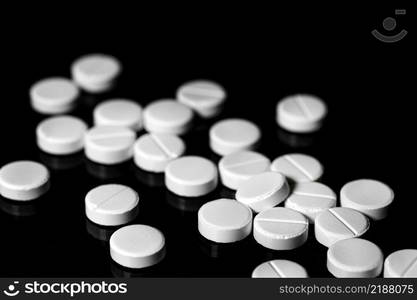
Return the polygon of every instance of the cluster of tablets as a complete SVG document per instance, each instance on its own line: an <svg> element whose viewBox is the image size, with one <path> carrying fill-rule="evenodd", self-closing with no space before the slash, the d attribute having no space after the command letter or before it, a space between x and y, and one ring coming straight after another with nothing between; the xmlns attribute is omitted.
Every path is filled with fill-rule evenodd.
<svg viewBox="0 0 417 300"><path fill-rule="evenodd" d="M72 80L63 78L49 78L34 84L30 90L31 106L40 113L54 115L42 121L36 129L37 144L42 151L55 155L68 155L84 150L85 156L91 161L106 165L118 164L133 158L134 163L142 170L164 174L166 188L174 194L185 197L198 197L210 194L220 183L236 192L235 199L214 199L201 206L198 212L198 230L204 238L217 243L233 243L244 239L252 234L257 243L271 250L287 250L297 248L307 241L309 226L313 223L316 240L328 248L327 268L335 277L377 277L381 272L384 264L382 251L372 242L360 238L369 228L371 220L386 218L388 208L394 198L393 190L381 181L362 179L347 183L340 191L340 207L336 207L337 195L331 188L318 181L324 172L322 164L315 158L304 154L292 153L277 157L272 162L264 155L255 151L261 139L261 132L257 125L245 119L224 119L215 123L209 130L209 144L212 151L221 157L218 166L205 157L186 155L186 144L181 137L192 128L195 113L205 120L219 115L227 96L223 87L213 82L200 80L186 83L178 89L176 99L163 99L155 101L143 108L137 102L126 99L111 99L96 105L93 114L94 126L89 128L83 120L66 114L74 108L81 89L89 93L105 92L114 85L122 69L119 60L106 55L89 55L76 60L71 68ZM143 268L151 266L162 260L165 254L165 237L158 229L142 224L127 225L135 220L139 210L140 199L138 193L130 187L118 184L108 184L95 187L85 196L85 212L88 219L97 224L105 226L124 226L114 232L110 239L110 255L115 262L129 268ZM38 198L49 190L49 171L40 163L29 161L18 161L7 164L0 169L0 193L3 197L18 201L26 201ZM306 133L319 130L327 113L326 105L319 98L308 95L288 96L277 104L277 124L289 132ZM408 249L395 252L385 259L384 277L417 277L417 250ZM259 265L253 272L252 277L308 277L306 270L295 262L284 260L272 260ZM147 131L137 139L137 132L143 129Z"/></svg>

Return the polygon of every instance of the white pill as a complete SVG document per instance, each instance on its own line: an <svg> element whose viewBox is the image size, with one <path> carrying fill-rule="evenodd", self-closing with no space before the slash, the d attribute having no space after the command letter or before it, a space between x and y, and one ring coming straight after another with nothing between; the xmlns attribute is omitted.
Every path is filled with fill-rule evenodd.
<svg viewBox="0 0 417 300"><path fill-rule="evenodd" d="M219 199L217 200L211 201L201 206L198 212L198 229L201 235L207 239L219 243L229 243L238 241L243 239L251 233L252 227L252 211L246 206L234 200L228 199Z"/></svg>
<svg viewBox="0 0 417 300"><path fill-rule="evenodd" d="M256 267L252 274L252 278L308 278L308 274L304 267L292 261L286 260L272 260L263 263Z"/></svg>
<svg viewBox="0 0 417 300"><path fill-rule="evenodd" d="M58 114L70 112L75 107L77 99L79 95L79 89L71 80L59 77L53 77L51 78L44 79L36 83L31 87L30 92L31 106L32 104L33 109L40 113L47 114Z"/></svg>
<svg viewBox="0 0 417 300"><path fill-rule="evenodd" d="M70 116L58 116L49 118L43 121L38 125L36 130L37 142L38 147L46 153L57 155L65 155L74 153L80 151L84 146L84 136L87 129L85 122L78 118Z"/></svg>
<svg viewBox="0 0 417 300"><path fill-rule="evenodd" d="M308 95L295 95L284 98L277 104L277 121L278 125L287 130L292 132L305 133L316 131L320 128L327 113L327 108L324 102L320 99L314 96Z"/></svg>
<svg viewBox="0 0 417 300"><path fill-rule="evenodd" d="M255 148L261 137L261 133L259 129L256 125L249 121L241 119L226 119L216 123L210 128L209 135L209 140L212 151L219 155L223 156L235 152L245 150L251 150Z"/></svg>
<svg viewBox="0 0 417 300"><path fill-rule="evenodd" d="M177 93L177 97L178 101L186 105L192 109L203 118L210 118L215 116L219 114L221 110L224 103L226 97L226 93L224 89L218 84L214 82L203 80L197 80L195 81L187 82L178 89Z"/></svg>
<svg viewBox="0 0 417 300"><path fill-rule="evenodd" d="M85 209L86 215L91 221L100 225L109 226L115 226L128 223L135 219L138 213L139 196L134 190L127 186L116 184L109 184L107 185L101 185L89 191L85 198Z"/></svg>
<svg viewBox="0 0 417 300"><path fill-rule="evenodd" d="M96 93L106 91L112 87L115 80L121 71L121 64L117 59L109 55L97 54L90 54L82 57L76 60L71 66L72 78L80 87L89 92Z"/></svg>
<svg viewBox="0 0 417 300"><path fill-rule="evenodd" d="M271 166L271 170L275 172L279 172L286 176L287 178L296 183L301 182L307 182L319 180L323 173L323 166L318 160L311 156L307 155L294 153L281 156L277 158L272 162Z"/></svg>
<svg viewBox="0 0 417 300"><path fill-rule="evenodd" d="M417 249L405 249L403 250L399 250L390 254L385 260L384 265L384 278L399 278L397 277L406 278L417 278Z"/></svg>
<svg viewBox="0 0 417 300"><path fill-rule="evenodd" d="M165 239L162 233L158 229L145 225L136 224L123 227L113 233L110 239L110 254L112 259L117 263L128 268L145 268L156 264L164 258L165 254Z"/></svg>
<svg viewBox="0 0 417 300"><path fill-rule="evenodd" d="M159 134L154 133L150 134L144 134L135 142L134 149L134 161L137 166L142 169L151 172L159 173L164 171L169 162L181 156L185 151L186 147L182 139L177 136L169 134Z"/></svg>
<svg viewBox="0 0 417 300"><path fill-rule="evenodd" d="M223 185L233 190L236 190L240 183L245 180L249 179L251 176L268 171L271 163L269 159L263 155L259 153L251 151L240 151L229 154L225 156L220 160L218 165L219 169L220 177Z"/></svg>
<svg viewBox="0 0 417 300"><path fill-rule="evenodd" d="M304 215L308 218L310 223L314 223L315 218L322 212L328 209L336 206L336 202L337 198L336 194L327 186L323 184L316 182L304 182L302 183L297 183L292 190L291 193L285 202L285 207L298 211Z"/></svg>
<svg viewBox="0 0 417 300"><path fill-rule="evenodd" d="M16 161L4 165L0 170L0 194L4 197L13 200L26 201L36 199L48 191L50 186L50 177L48 169L39 163L31 161Z"/></svg>
<svg viewBox="0 0 417 300"><path fill-rule="evenodd" d="M209 160L205 158L196 156L184 156L170 162L165 169L165 184L168 190L180 196L192 197L196 197L208 194L217 187L218 179L217 167Z"/></svg>
<svg viewBox="0 0 417 300"><path fill-rule="evenodd" d="M361 213L353 209L341 207L336 207L327 210L319 214L315 220L315 236L318 242L327 247L329 247L336 242L340 240L362 236L369 228L370 224L369 219Z"/></svg>
<svg viewBox="0 0 417 300"><path fill-rule="evenodd" d="M128 127L135 131L139 131L142 127L142 108L139 104L135 102L130 100L120 99L114 99L112 100L108 100L96 106L93 113L94 121L94 125L123 126Z"/></svg>
<svg viewBox="0 0 417 300"><path fill-rule="evenodd" d="M282 174L274 172L265 172L253 176L246 180L241 182L237 189L236 195L236 199L249 207L256 212L260 212L266 209L272 208L285 200L289 194L290 191L289 186L285 178Z"/></svg>
<svg viewBox="0 0 417 300"><path fill-rule="evenodd" d="M288 250L296 248L302 245L307 240L308 234L308 220L300 213L291 209L280 207L276 207L260 212L254 219L254 226L253 231L255 240L260 244L267 248L275 250Z"/></svg>
<svg viewBox="0 0 417 300"><path fill-rule="evenodd" d="M151 103L144 108L143 115L144 126L147 132L173 134L180 135L186 133L191 128L193 117L193 113L191 109L183 104L173 100L163 99Z"/></svg>
<svg viewBox="0 0 417 300"><path fill-rule="evenodd" d="M385 218L387 214L389 205L391 204L394 198L394 192L389 186L377 180L365 179L361 179L359 180L351 181L343 186L340 193L341 206L351 208L359 211L371 218L371 219L378 220Z"/></svg>
<svg viewBox="0 0 417 300"><path fill-rule="evenodd" d="M129 159L133 156L133 146L136 136L134 131L126 127L112 126L97 126L92 128L86 133L85 140L85 155L91 160L97 163L104 164L115 164L123 162Z"/></svg>
<svg viewBox="0 0 417 300"><path fill-rule="evenodd" d="M360 238L352 238L338 241L329 247L327 254L327 268L331 274L338 278L348 278L352 277L359 278L372 278L376 277L381 273L383 265L383 253L374 243Z"/></svg>

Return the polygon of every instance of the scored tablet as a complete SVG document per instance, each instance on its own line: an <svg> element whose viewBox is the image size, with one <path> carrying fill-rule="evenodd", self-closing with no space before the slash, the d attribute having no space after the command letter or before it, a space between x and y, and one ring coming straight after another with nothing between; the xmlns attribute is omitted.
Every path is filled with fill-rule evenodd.
<svg viewBox="0 0 417 300"><path fill-rule="evenodd" d="M88 159L101 164L115 164L123 162L129 159L133 156L133 145L135 141L136 135L134 131L126 127L114 126L96 126L87 131L85 138L85 153Z"/></svg>
<svg viewBox="0 0 417 300"><path fill-rule="evenodd" d="M315 181L319 180L323 173L323 166L318 160L311 156L303 154L295 153L287 154L279 157L274 160L271 165L271 170L275 172L279 172L284 175L290 180L295 183L302 182L308 182Z"/></svg>
<svg viewBox="0 0 417 300"><path fill-rule="evenodd" d="M161 134L153 133L151 134L145 134L139 137L139 138L134 145L134 161L137 166L142 169L149 172L161 173L164 172L168 163L184 154L186 148L185 144L181 138L175 135L169 134Z"/></svg>
<svg viewBox="0 0 417 300"><path fill-rule="evenodd" d="M288 250L296 248L300 246L306 242L308 235L308 228L309 224L307 219L302 214L291 209L280 207L273 207L275 208L268 209L261 212L254 218L254 225L253 232L255 240L260 244L267 248L275 250Z"/></svg>
<svg viewBox="0 0 417 300"><path fill-rule="evenodd" d="M268 171L271 163L269 159L265 156L259 153L251 151L240 151L229 154L225 156L219 161L218 166L220 177L223 185L235 191L237 188L243 181L248 179L252 176L260 173Z"/></svg>
<svg viewBox="0 0 417 300"><path fill-rule="evenodd" d="M223 87L216 83L211 81L203 80L195 80L184 84L178 89L177 93L177 97L178 101L188 106L196 112L200 116L203 118L210 118L214 117L220 113L224 102L226 97L226 93Z"/></svg>
<svg viewBox="0 0 417 300"><path fill-rule="evenodd" d="M138 213L139 196L134 190L126 186L118 184L109 184L105 185L101 185L89 191L85 198L85 209L87 217L96 224L107 226L115 226L128 223L135 219Z"/></svg>
<svg viewBox="0 0 417 300"><path fill-rule="evenodd" d="M310 223L314 223L314 221L319 214L324 211L328 209L336 206L336 201L337 197L335 193L327 186L321 183L315 182L302 182L295 185L285 203L285 207L293 209L300 212L308 218Z"/></svg>
<svg viewBox="0 0 417 300"><path fill-rule="evenodd" d="M307 272L304 267L299 264L292 261L279 259L280 260L273 260L265 262L256 267L252 274L252 278L307 278L308 276Z"/></svg>
<svg viewBox="0 0 417 300"><path fill-rule="evenodd" d="M290 191L288 184L285 178L282 174L274 172L265 172L252 176L248 179L241 182L237 188L236 195L236 199L240 202L250 207L255 212L259 212L273 207L284 201L287 197Z"/></svg>

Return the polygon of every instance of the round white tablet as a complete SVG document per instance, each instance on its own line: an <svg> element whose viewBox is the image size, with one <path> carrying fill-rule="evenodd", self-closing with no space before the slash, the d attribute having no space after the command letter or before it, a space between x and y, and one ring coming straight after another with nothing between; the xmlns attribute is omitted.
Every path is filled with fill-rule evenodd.
<svg viewBox="0 0 417 300"><path fill-rule="evenodd" d="M193 113L191 109L183 104L173 100L159 100L149 104L144 110L143 113L144 127L149 132L159 133L176 134L178 135L186 133L191 127L193 117Z"/></svg>
<svg viewBox="0 0 417 300"><path fill-rule="evenodd" d="M84 146L84 136L87 129L85 122L78 118L71 116L58 116L49 118L43 121L38 125L36 130L37 142L38 147L46 153L57 155L65 155L74 153L80 151Z"/></svg>
<svg viewBox="0 0 417 300"><path fill-rule="evenodd" d="M109 226L115 226L128 223L135 219L138 213L139 196L134 190L127 186L116 184L109 184L107 185L101 185L89 191L85 198L85 208L86 216L93 222L100 225Z"/></svg>
<svg viewBox="0 0 417 300"><path fill-rule="evenodd" d="M102 92L106 91L112 87L115 80L121 71L121 64L117 59L111 56L102 54L89 54L78 59L71 65L72 78L80 87L89 92L94 93Z"/></svg>
<svg viewBox="0 0 417 300"><path fill-rule="evenodd" d="M209 140L212 151L219 155L223 156L235 152L245 150L251 150L255 148L261 137L261 133L259 129L256 125L249 121L241 119L226 119L216 123L210 128L209 135Z"/></svg>
<svg viewBox="0 0 417 300"><path fill-rule="evenodd" d="M226 97L226 93L224 89L218 84L214 82L203 80L197 80L195 81L187 82L178 89L177 93L177 97L178 101L186 105L192 109L203 118L210 118L215 116L219 114L221 110Z"/></svg>
<svg viewBox="0 0 417 300"><path fill-rule="evenodd" d="M340 240L362 236L369 228L370 223L367 217L358 211L349 208L341 207L334 207L323 212L318 215L315 220L315 236L318 242L327 247L329 247L336 242Z"/></svg>
<svg viewBox="0 0 417 300"><path fill-rule="evenodd" d="M292 261L286 260L272 260L263 263L256 267L252 274L252 278L308 278L308 274L304 267Z"/></svg>
<svg viewBox="0 0 417 300"><path fill-rule="evenodd" d="M400 277L405 278L417 278L417 249L405 249L403 250L399 250L390 254L385 260L384 265L384 278L396 278Z"/></svg>
<svg viewBox="0 0 417 300"><path fill-rule="evenodd" d="M252 227L252 211L246 206L232 199L220 199L211 201L201 206L198 212L198 229L201 235L207 239L219 243L229 243L238 241L243 239L251 233Z"/></svg>
<svg viewBox="0 0 417 300"><path fill-rule="evenodd" d="M263 155L259 153L251 151L240 151L229 154L225 156L220 160L218 165L220 177L223 185L233 190L236 190L239 184L243 181L248 179L252 176L260 173L268 171L271 163L269 159Z"/></svg>
<svg viewBox="0 0 417 300"><path fill-rule="evenodd" d="M338 278L347 278L351 277L360 278L372 278L376 277L381 273L383 265L383 253L374 243L360 238L352 238L338 241L329 247L327 254L327 268L331 274Z"/></svg>
<svg viewBox="0 0 417 300"><path fill-rule="evenodd" d="M4 165L0 170L0 194L4 197L13 200L26 201L36 199L48 191L50 186L50 177L48 169L39 163L31 161L16 161Z"/></svg>
<svg viewBox="0 0 417 300"><path fill-rule="evenodd" d="M97 105L93 112L94 122L95 125L123 126L128 127L135 131L139 131L142 127L142 108L139 104L135 102L130 100L120 99L111 99L113 100L108 100Z"/></svg>
<svg viewBox="0 0 417 300"><path fill-rule="evenodd" d="M214 163L205 158L196 156L185 156L174 160L168 164L165 170L165 184L168 190L180 196L192 197L196 197L208 194L217 187L218 177L217 169Z"/></svg>
<svg viewBox="0 0 417 300"><path fill-rule="evenodd" d="M134 149L134 163L140 168L147 171L159 173L164 171L169 162L181 156L185 151L186 147L182 139L177 136L169 134L159 134L153 133L151 134L144 134L135 142Z"/></svg>
<svg viewBox="0 0 417 300"><path fill-rule="evenodd" d="M236 199L249 207L256 212L260 212L273 207L284 201L287 197L290 191L289 186L285 178L282 174L274 172L265 172L253 176L246 180L241 182L241 183L237 188Z"/></svg>
<svg viewBox="0 0 417 300"><path fill-rule="evenodd" d="M319 180L323 173L323 166L318 160L311 156L307 155L294 153L281 156L277 158L272 162L271 166L271 170L275 172L279 172L286 176L289 179L296 183L299 182L307 182Z"/></svg>
<svg viewBox="0 0 417 300"><path fill-rule="evenodd" d="M138 225L131 225L123 227L113 233L110 239L110 254L112 259L117 263L128 268L145 268L156 264L164 258L165 254L165 239L162 233L157 229L150 226L137 224Z"/></svg>
<svg viewBox="0 0 417 300"><path fill-rule="evenodd" d="M285 202L285 207L298 211L304 215L308 218L310 223L314 223L315 218L322 212L328 209L336 206L336 202L337 198L336 194L327 186L323 184L316 182L304 182L302 183L297 183L292 190L291 193Z"/></svg>
<svg viewBox="0 0 417 300"><path fill-rule="evenodd" d="M291 209L280 207L276 207L260 212L254 219L254 226L253 231L255 240L260 244L267 248L275 250L288 250L296 248L302 245L307 240L308 234L308 228L309 224L307 219L302 214Z"/></svg>
<svg viewBox="0 0 417 300"><path fill-rule="evenodd" d="M327 113L327 108L324 102L320 99L314 96L308 95L294 95L285 98L280 101L277 106L277 113L276 117L278 125L287 130L292 132L305 133L316 131L320 128Z"/></svg>
<svg viewBox="0 0 417 300"><path fill-rule="evenodd" d="M135 132L126 127L112 126L97 126L92 128L86 133L85 140L85 155L92 161L103 164L115 164L123 162L129 159L133 156L133 146L136 136Z"/></svg>
<svg viewBox="0 0 417 300"><path fill-rule="evenodd" d="M394 192L389 186L379 181L368 179L362 179L358 180L352 181L343 186L340 193L341 206L355 209L370 217L371 219L378 220L385 218L387 214L389 205L391 204L394 198Z"/></svg>
<svg viewBox="0 0 417 300"><path fill-rule="evenodd" d="M47 114L58 114L70 112L75 107L77 99L79 95L79 89L71 80L59 77L53 77L51 78L44 79L36 83L31 87L30 92L31 106L32 104L33 109L40 113Z"/></svg>

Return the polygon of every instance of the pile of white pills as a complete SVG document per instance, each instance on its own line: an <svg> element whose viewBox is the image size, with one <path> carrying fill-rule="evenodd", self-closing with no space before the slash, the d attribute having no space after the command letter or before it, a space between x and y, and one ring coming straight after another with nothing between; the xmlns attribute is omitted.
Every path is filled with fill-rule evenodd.
<svg viewBox="0 0 417 300"><path fill-rule="evenodd" d="M195 198L211 194L220 184L234 192L232 199L213 199L198 208L198 231L205 239L218 244L234 243L251 238L260 246L274 251L295 249L302 246L308 239L309 227L314 226L314 236L318 246L327 247L327 269L334 277L377 277L383 272L383 277L417 277L417 249L405 249L396 251L385 258L377 245L363 238L373 221L387 217L389 207L394 199L394 192L387 184L371 179L361 179L348 182L340 189L339 197L327 184L319 182L324 172L324 166L314 156L298 153L281 153L272 161L262 153L254 151L261 141L261 129L249 120L236 118L221 119L213 124L209 130L207 141L212 153L220 157L218 164L205 157L187 154L186 133L193 129L196 115L200 121L221 115L227 96L225 88L211 80L193 80L180 85L174 98L156 100L144 106L134 100L121 98L108 99L98 104L92 113L93 127L77 117L66 115L52 116L41 121L36 129L37 146L44 152L61 157L83 151L88 159L100 165L116 165L132 159L136 167L146 172L162 174L169 197ZM115 229L109 240L111 258L119 265L133 269L150 267L163 260L166 250L164 234L156 228L143 224L135 224L138 218L140 191L117 182L93 187L85 196L85 216L93 223ZM41 80L30 88L30 103L35 111L45 114L66 114L72 111L79 100L80 89L88 93L102 93L112 89L122 70L122 65L115 57L103 54L90 54L77 59L71 66L72 79L52 77ZM37 162L21 160L7 164L0 169L0 196L16 201L27 201L39 198L50 189L50 174L47 168ZM324 101L314 95L291 95L278 102L276 109L276 123L286 131L303 134L318 131L322 126L328 111ZM293 261L278 259L263 262L254 269L251 276L258 278L309 277L304 267Z"/></svg>

